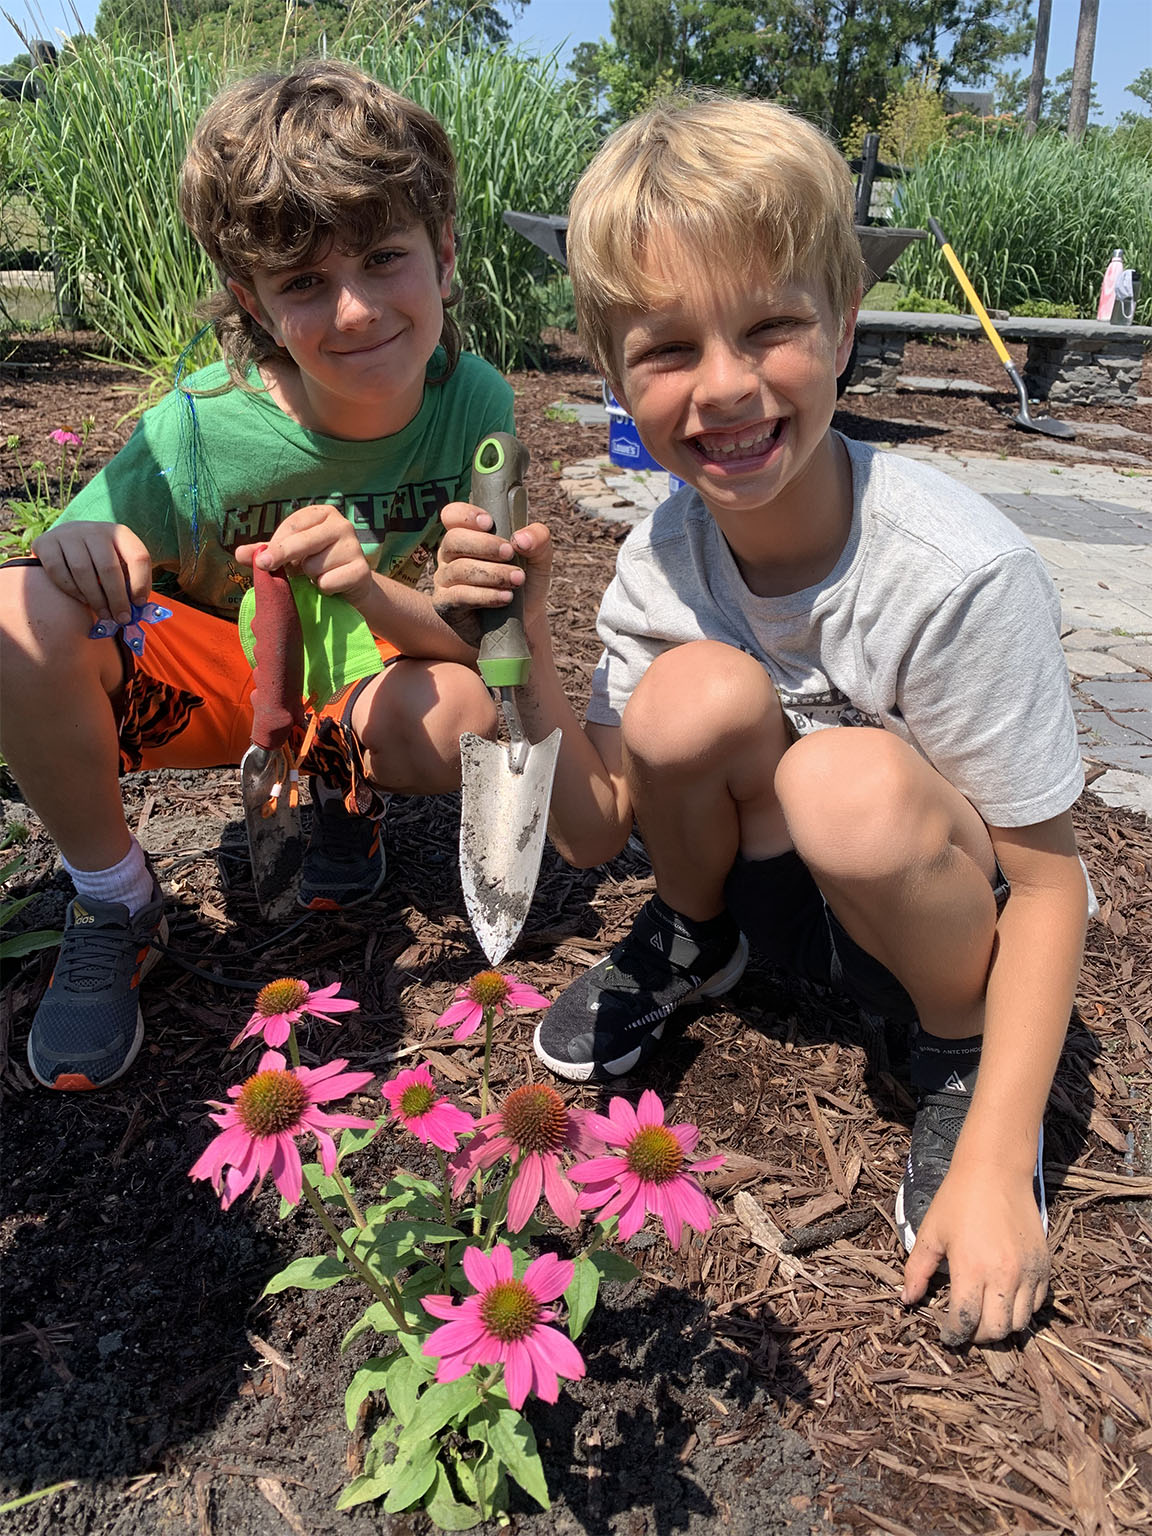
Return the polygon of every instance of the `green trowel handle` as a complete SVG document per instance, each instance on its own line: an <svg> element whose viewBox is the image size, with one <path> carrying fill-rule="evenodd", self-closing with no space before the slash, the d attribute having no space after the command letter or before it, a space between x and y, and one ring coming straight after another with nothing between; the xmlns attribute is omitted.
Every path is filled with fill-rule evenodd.
<svg viewBox="0 0 1152 1536"><path fill-rule="evenodd" d="M522 481L529 461L529 451L510 433L493 433L480 443L474 455L470 497L472 504L490 514L494 533L509 541L513 532L525 526L528 520L527 495ZM478 659L479 672L489 688L515 687L527 682L531 661L522 621L523 589L516 588L511 603L503 608L480 610L482 636Z"/></svg>

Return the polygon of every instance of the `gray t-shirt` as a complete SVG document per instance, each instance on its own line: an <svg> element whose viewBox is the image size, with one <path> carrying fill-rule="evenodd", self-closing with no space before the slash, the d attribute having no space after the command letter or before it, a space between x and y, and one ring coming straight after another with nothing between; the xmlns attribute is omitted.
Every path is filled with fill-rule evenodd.
<svg viewBox="0 0 1152 1536"><path fill-rule="evenodd" d="M1059 598L1034 546L990 502L927 465L842 438L851 460L854 505L849 539L834 569L819 584L782 597L758 597L749 591L720 529L692 488L680 489L627 537L600 609L597 629L605 648L595 672L587 719L616 727L629 697L654 657L675 645L706 638L727 643L758 659L770 673L796 734L833 726L873 726L890 730L909 743L968 799L990 826L1028 826L1061 814L1076 800L1084 784L1068 677L1061 646Z"/></svg>

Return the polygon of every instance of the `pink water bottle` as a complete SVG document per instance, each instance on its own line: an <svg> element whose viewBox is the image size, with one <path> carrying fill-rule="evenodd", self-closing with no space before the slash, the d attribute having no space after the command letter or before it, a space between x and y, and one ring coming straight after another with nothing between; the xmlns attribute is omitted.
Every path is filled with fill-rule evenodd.
<svg viewBox="0 0 1152 1536"><path fill-rule="evenodd" d="M1113 253L1104 273L1097 311L1097 320L1111 322L1116 298L1117 283L1124 269L1122 249L1116 248Z"/></svg>

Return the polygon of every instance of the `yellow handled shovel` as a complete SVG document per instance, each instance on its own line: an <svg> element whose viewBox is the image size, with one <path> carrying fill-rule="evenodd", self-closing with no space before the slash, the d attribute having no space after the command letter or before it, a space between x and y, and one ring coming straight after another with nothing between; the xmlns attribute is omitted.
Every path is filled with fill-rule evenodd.
<svg viewBox="0 0 1152 1536"><path fill-rule="evenodd" d="M1069 439L1075 437L1075 430L1071 425L1057 421L1049 417L1035 417L1031 414L1026 389L1004 343L961 265L959 260L937 221L930 217L927 221L930 229L973 311L978 318L1018 393L1020 408L1012 421L1020 427L1056 438Z"/></svg>

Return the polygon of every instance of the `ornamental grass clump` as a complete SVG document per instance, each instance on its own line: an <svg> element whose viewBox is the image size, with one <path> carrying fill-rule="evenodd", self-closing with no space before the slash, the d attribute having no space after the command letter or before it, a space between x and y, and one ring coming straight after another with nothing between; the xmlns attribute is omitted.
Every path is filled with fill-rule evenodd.
<svg viewBox="0 0 1152 1536"><path fill-rule="evenodd" d="M465 1530L488 1518L507 1520L510 1479L545 1509L551 1507L544 1470L524 1405L531 1396L556 1403L562 1381L580 1381L587 1367L576 1343L594 1309L602 1280L632 1278L635 1268L608 1245L638 1232L650 1211L660 1218L670 1241L678 1244L684 1225L708 1231L714 1210L697 1177L724 1162L719 1156L691 1162L699 1131L688 1124L665 1125L664 1104L649 1090L635 1108L617 1095L602 1116L568 1105L552 1085L526 1082L487 1112L493 1025L506 1008L544 1008L549 1001L513 976L489 970L472 979L436 1022L463 1039L484 1028L479 1119L440 1090L429 1062L398 1071L380 1090L386 1109L374 1119L321 1107L364 1089L374 1076L339 1059L315 1068L300 1065L295 1026L306 1013L329 1019L357 1004L292 977L265 986L236 1046L249 1037L286 1045L292 1063L277 1049L265 1049L253 1074L227 1090L230 1103L214 1104L219 1132L189 1172L211 1183L225 1207L270 1176L280 1192L282 1218L306 1200L329 1238L330 1251L295 1260L267 1283L264 1295L294 1288L321 1291L355 1278L367 1292L367 1307L344 1335L342 1350L364 1335L376 1335L379 1349L355 1371L345 1393L345 1411L350 1431L371 1406L379 1409L361 1473L343 1490L338 1509L382 1499L385 1514L421 1509L442 1529ZM344 1162L388 1129L410 1135L437 1162L437 1178L402 1169L386 1181L375 1203L360 1202ZM562 1226L542 1248L541 1201ZM320 1161L301 1163L300 1138L314 1138Z"/></svg>

